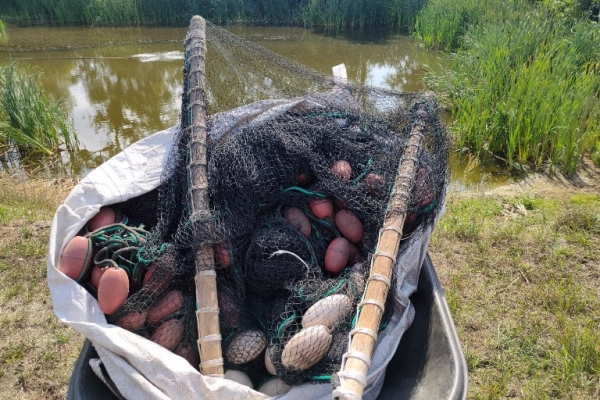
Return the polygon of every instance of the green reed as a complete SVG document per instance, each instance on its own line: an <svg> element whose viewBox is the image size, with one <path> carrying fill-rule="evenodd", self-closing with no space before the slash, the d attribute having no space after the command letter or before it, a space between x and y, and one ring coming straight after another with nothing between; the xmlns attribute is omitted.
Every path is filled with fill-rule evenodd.
<svg viewBox="0 0 600 400"><path fill-rule="evenodd" d="M404 30L411 30L418 13L428 0L342 0L334 2L325 0L311 0L304 9L304 25L309 26L316 26L331 29L341 29L346 28L363 30L367 29L396 28Z"/></svg>
<svg viewBox="0 0 600 400"><path fill-rule="evenodd" d="M84 9L84 13L87 24L95 26L99 25L108 26L116 26L139 25L140 21L136 0L87 0Z"/></svg>
<svg viewBox="0 0 600 400"><path fill-rule="evenodd" d="M6 42L7 42L8 38L8 36L7 36L4 22L0 19L0 44Z"/></svg>
<svg viewBox="0 0 600 400"><path fill-rule="evenodd" d="M600 34L598 25L582 21L572 25L559 24L542 10L534 9L524 13L514 13L510 19L472 25L466 32L459 51L454 55L450 66L438 72L432 72L426 79L426 84L446 94L455 119L453 127L457 146L470 149L479 154L487 152L503 157L510 166L529 165L536 169L546 166L559 167L567 174L573 173L582 154L593 153L600 138L600 59L596 40Z"/></svg>
<svg viewBox="0 0 600 400"><path fill-rule="evenodd" d="M16 150L23 156L33 152L41 152L49 155L63 145L68 149L73 149L77 142L76 134L70 124L68 116L63 107L62 101L52 101L43 89L38 84L38 78L39 74L30 72L20 73L15 70L15 64L0 68L0 154Z"/></svg>
<svg viewBox="0 0 600 400"><path fill-rule="evenodd" d="M412 31L415 25L416 18L419 13L428 2L428 0L392 0L390 4L391 16L396 27L402 30L408 31Z"/></svg>
<svg viewBox="0 0 600 400"><path fill-rule="evenodd" d="M198 14L215 23L239 22L298 25L302 24L303 11L310 0L147 0L14 0L2 11L5 18L12 22L20 24L110 26L188 26L191 16Z"/></svg>
<svg viewBox="0 0 600 400"><path fill-rule="evenodd" d="M411 29L417 14L428 0L339 0L334 2L325 0L148 0L14 0L2 13L12 22L25 24L87 25L133 26L141 25L152 26L186 26L191 16L198 14L215 23L242 22L260 24L275 24L315 26L339 29L343 28L368 29L397 28L407 30Z"/></svg>
<svg viewBox="0 0 600 400"><path fill-rule="evenodd" d="M494 0L490 1L470 0L428 0L426 7L417 15L415 23L415 33L417 37L430 47L451 51L458 49L461 45L462 38L472 26L483 23L508 20L518 13L522 13L525 9L523 2L515 0L500 1Z"/></svg>

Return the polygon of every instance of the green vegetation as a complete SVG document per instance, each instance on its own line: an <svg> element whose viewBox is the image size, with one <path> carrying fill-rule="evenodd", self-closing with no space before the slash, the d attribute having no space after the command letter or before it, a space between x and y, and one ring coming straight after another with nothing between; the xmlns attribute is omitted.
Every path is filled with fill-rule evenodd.
<svg viewBox="0 0 600 400"><path fill-rule="evenodd" d="M598 7L600 4L599 0L532 0L543 5L549 9L555 16L563 18L570 18L593 17L592 12L594 10L597 19Z"/></svg>
<svg viewBox="0 0 600 400"><path fill-rule="evenodd" d="M84 338L60 322L54 314L46 277L46 261L50 222L55 211L73 185L73 179L52 180L30 179L23 181L9 178L4 174L0 174L0 270L0 342L0 392L3 398L10 399L25 398L40 399L65 399L69 379Z"/></svg>
<svg viewBox="0 0 600 400"><path fill-rule="evenodd" d="M306 26L318 26L335 29L346 28L358 29L395 27L407 30L412 28L417 14L428 0L344 0L337 2L333 2L325 0L311 0L304 12L304 22Z"/></svg>
<svg viewBox="0 0 600 400"><path fill-rule="evenodd" d="M591 191L580 193L573 189L512 197L482 196L459 198L457 194L447 203L447 210L437 227L429 250L443 285L466 357L469 374L469 399L595 399L600 389L598 378L600 371L600 332L597 327L600 316L600 300L597 295L600 285L597 278L600 256L600 197Z"/></svg>
<svg viewBox="0 0 600 400"><path fill-rule="evenodd" d="M491 1L482 6L475 0L458 1L454 10L449 10L448 0L432 0L417 18L416 33L429 45L457 51L449 65L437 72L430 73L426 78L426 84L444 94L455 119L452 128L458 148L470 149L481 155L488 152L506 159L510 167L529 165L538 170L546 166L559 167L567 174L573 174L581 155L597 152L600 134L600 54L597 49L597 39L600 35L599 25L582 20L561 22L545 9L519 2ZM443 14L452 15L445 20Z"/></svg>
<svg viewBox="0 0 600 400"><path fill-rule="evenodd" d="M5 20L21 24L109 26L134 26L141 25L150 26L154 25L167 26L187 26L192 15L200 14L214 23L238 22L302 25L302 11L309 0L249 0L245 1L227 0L202 0L198 1L182 0L33 0L24 1L9 0L8 5L3 12Z"/></svg>
<svg viewBox="0 0 600 400"><path fill-rule="evenodd" d="M521 3L513 1L501 1L495 0L487 2L476 0L429 0L425 8L417 15L415 23L415 31L416 37L430 47L450 51L455 50L461 47L463 38L469 29L475 25L482 25L496 21L506 20L509 15L525 12L525 6Z"/></svg>
<svg viewBox="0 0 600 400"><path fill-rule="evenodd" d="M334 2L325 0L201 0L197 1L183 0L166 1L162 0L31 0L25 1L9 0L4 15L5 19L20 24L111 26L159 25L164 26L187 26L192 15L199 14L215 23L243 22L257 24L278 24L315 26L338 29L342 28L383 29L395 27L406 29L411 28L416 15L427 0L343 0Z"/></svg>
<svg viewBox="0 0 600 400"><path fill-rule="evenodd" d="M61 145L65 145L67 149L71 149L76 145L77 141L75 134L68 121L68 117L62 106L62 101L55 102L51 100L45 92L38 84L38 74L30 72L20 73L15 70L15 64L0 68L0 156L17 149L22 156L38 150L49 155Z"/></svg>
<svg viewBox="0 0 600 400"><path fill-rule="evenodd" d="M5 26L4 22L0 19L0 44L1 44L7 41L8 39L5 28Z"/></svg>

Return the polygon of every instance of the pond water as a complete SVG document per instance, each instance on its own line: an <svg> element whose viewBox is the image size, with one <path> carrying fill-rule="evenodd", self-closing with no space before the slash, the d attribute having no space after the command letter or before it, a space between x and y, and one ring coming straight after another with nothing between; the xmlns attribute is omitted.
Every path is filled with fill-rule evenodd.
<svg viewBox="0 0 600 400"><path fill-rule="evenodd" d="M182 88L183 42L186 32L186 28L91 28L7 27L9 42L0 45L0 66L14 61L19 69L28 68L42 71L40 82L53 98L64 98L80 141L80 148L63 167L70 173L85 174L126 147L144 137L177 124L180 112ZM319 34L307 29L284 27L251 27L238 25L226 27L229 31L267 48L278 54L323 73L330 74L333 66L344 62L350 80L375 86L410 92L423 90L421 79L428 69L437 67L444 60L439 53L425 50L409 37L402 35L391 35L380 37L354 37ZM452 152L452 179L454 188L464 188L484 182L490 185L504 184L509 175L492 162L476 165ZM212 90L228 90L213 85ZM210 52L206 62L210 63Z"/></svg>

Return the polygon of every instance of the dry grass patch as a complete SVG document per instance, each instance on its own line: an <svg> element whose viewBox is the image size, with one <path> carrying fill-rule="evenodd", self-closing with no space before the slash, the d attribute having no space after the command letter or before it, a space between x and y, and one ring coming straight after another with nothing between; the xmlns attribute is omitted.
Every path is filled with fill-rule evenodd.
<svg viewBox="0 0 600 400"><path fill-rule="evenodd" d="M476 399L569 399L598 398L600 394L600 278L600 195L570 190L558 193L551 197L524 195L513 197L488 196L463 198L453 195L448 204L446 213L438 226L430 248L431 255L445 290L467 359L470 383L469 398Z"/></svg>
<svg viewBox="0 0 600 400"><path fill-rule="evenodd" d="M54 314L46 279L46 260L50 223L56 207L62 202L73 185L73 180L21 180L4 175L0 175L0 230L0 398L5 399L65 399L68 381L83 340L81 336L58 321Z"/></svg>

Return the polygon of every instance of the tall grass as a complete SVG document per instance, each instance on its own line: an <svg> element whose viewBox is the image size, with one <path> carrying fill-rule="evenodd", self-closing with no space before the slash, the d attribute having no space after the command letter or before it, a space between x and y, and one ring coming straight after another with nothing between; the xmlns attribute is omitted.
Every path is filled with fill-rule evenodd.
<svg viewBox="0 0 600 400"><path fill-rule="evenodd" d="M417 15L415 23L415 36L430 47L450 51L454 51L462 46L462 38L471 27L481 24L506 21L514 18L514 15L525 12L527 8L523 2L515 0L500 1L496 0L489 1L471 0L428 0L426 7Z"/></svg>
<svg viewBox="0 0 600 400"><path fill-rule="evenodd" d="M29 24L84 25L90 26L109 25L113 26L142 25L187 26L192 15L199 14L216 23L241 22L263 24L316 26L334 28L378 29L395 27L408 30L414 25L414 18L428 0L221 0L12 0L2 13L14 23Z"/></svg>
<svg viewBox="0 0 600 400"><path fill-rule="evenodd" d="M309 26L317 26L335 30L344 28L359 29L377 29L394 27L405 30L411 30L416 16L428 0L341 0L336 2L325 0L311 0L304 10L304 25Z"/></svg>
<svg viewBox="0 0 600 400"><path fill-rule="evenodd" d="M416 17L429 0L392 0L390 3L391 16L396 27L405 31L412 31L415 25Z"/></svg>
<svg viewBox="0 0 600 400"><path fill-rule="evenodd" d="M0 21L0 44L6 42L8 39L5 28L5 25L3 21L1 19Z"/></svg>
<svg viewBox="0 0 600 400"><path fill-rule="evenodd" d="M0 155L17 149L22 156L37 152L50 154L61 145L65 145L67 149L73 149L77 142L76 135L69 122L68 117L62 106L62 101L54 102L38 84L38 74L29 72L20 73L15 70L15 64L0 68Z"/></svg>
<svg viewBox="0 0 600 400"><path fill-rule="evenodd" d="M187 26L192 15L199 14L216 23L238 22L242 21L251 23L301 25L303 11L310 0L13 0L2 10L3 14L12 22L23 24L53 24L57 25L118 26L156 25L165 26Z"/></svg>
<svg viewBox="0 0 600 400"><path fill-rule="evenodd" d="M84 8L85 20L91 25L107 25L114 26L135 25L139 25L140 19L136 4L136 0L88 0Z"/></svg>
<svg viewBox="0 0 600 400"><path fill-rule="evenodd" d="M593 8L598 6L600 2L597 0L531 0L541 4L548 8L552 13L558 17L565 18L578 18L590 16Z"/></svg>
<svg viewBox="0 0 600 400"><path fill-rule="evenodd" d="M561 24L541 9L532 9L524 13L507 13L508 19L495 22L480 22L469 27L464 35L460 50L455 54L450 66L438 72L432 72L426 79L426 84L446 94L455 119L453 128L458 146L471 149L480 154L488 152L504 157L510 166L529 165L537 169L547 166L559 167L567 174L573 173L581 156L586 153L592 153L600 140L600 53L597 48L597 39L600 35L599 26L582 21L572 25ZM495 0L486 4L493 8L493 3L503 1Z"/></svg>

